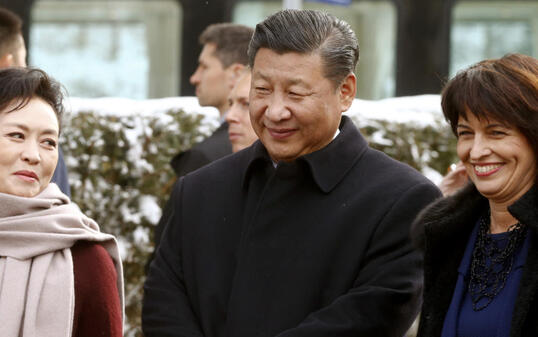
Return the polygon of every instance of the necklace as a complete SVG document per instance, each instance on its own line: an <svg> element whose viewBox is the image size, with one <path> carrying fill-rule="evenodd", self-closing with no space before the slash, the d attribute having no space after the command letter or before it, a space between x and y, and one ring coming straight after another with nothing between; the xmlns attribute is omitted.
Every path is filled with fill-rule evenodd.
<svg viewBox="0 0 538 337"><path fill-rule="evenodd" d="M488 235L490 222L489 210L488 213L480 218L478 233L473 251L470 272L470 278L468 286L468 290L471 296L474 311L480 311L489 305L495 297L504 287L509 274L511 272L516 250L520 247L525 237L527 227L520 224L519 222L510 226L507 238L503 240L495 240ZM502 241L506 241L505 245L498 245Z"/></svg>

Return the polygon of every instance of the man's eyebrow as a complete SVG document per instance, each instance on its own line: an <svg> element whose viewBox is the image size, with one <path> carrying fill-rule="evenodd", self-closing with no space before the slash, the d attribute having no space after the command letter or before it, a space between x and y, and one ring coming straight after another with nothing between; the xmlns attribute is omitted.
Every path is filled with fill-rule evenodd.
<svg viewBox="0 0 538 337"><path fill-rule="evenodd" d="M306 81L300 78L292 78L294 79L290 79L286 80L286 85L301 85L309 88L311 87L309 83ZM259 71L257 71L253 74L259 76L262 80L269 81L269 76L265 75Z"/></svg>
<svg viewBox="0 0 538 337"><path fill-rule="evenodd" d="M265 75L258 70L256 70L253 74L253 76L257 76L264 80L268 80L268 76Z"/></svg>

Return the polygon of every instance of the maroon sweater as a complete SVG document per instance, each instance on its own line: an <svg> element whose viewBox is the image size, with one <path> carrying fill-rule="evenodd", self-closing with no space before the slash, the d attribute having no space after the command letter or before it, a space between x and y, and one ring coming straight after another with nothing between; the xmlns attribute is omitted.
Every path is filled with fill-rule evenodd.
<svg viewBox="0 0 538 337"><path fill-rule="evenodd" d="M75 307L72 337L122 337L122 312L117 285L117 274L112 259L104 248L96 243L85 241L78 241L71 249L73 259L75 290Z"/></svg>

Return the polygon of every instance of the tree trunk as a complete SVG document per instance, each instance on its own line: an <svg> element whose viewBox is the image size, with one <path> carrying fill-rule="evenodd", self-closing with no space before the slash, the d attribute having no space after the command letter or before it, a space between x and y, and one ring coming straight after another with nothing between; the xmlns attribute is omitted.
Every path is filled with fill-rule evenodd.
<svg viewBox="0 0 538 337"><path fill-rule="evenodd" d="M397 7L398 17L396 76L396 96L414 95L419 94L439 93L448 76L449 72L450 29L452 8L455 0L394 0Z"/></svg>
<svg viewBox="0 0 538 337"><path fill-rule="evenodd" d="M194 87L190 84L189 79L197 67L199 54L201 50L198 40L199 36L206 27L213 23L227 22L231 21L233 6L237 0L179 0L183 9L183 28L181 46L182 44L181 79L181 96L194 95Z"/></svg>

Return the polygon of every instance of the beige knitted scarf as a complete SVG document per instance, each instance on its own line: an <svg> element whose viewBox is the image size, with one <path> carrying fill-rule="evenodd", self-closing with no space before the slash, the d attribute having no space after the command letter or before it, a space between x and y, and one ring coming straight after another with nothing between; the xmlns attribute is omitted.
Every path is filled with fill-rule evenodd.
<svg viewBox="0 0 538 337"><path fill-rule="evenodd" d="M120 302L123 309L123 278L121 262L116 241L113 236L99 232L98 226L94 221L82 214L77 206L69 201L68 197L63 194L56 185L51 183L44 191L32 198L21 197L0 193L0 335L4 337L70 337L72 333L74 309L74 283L73 262L70 248L79 240L98 242L106 249L112 258L116 267Z"/></svg>

